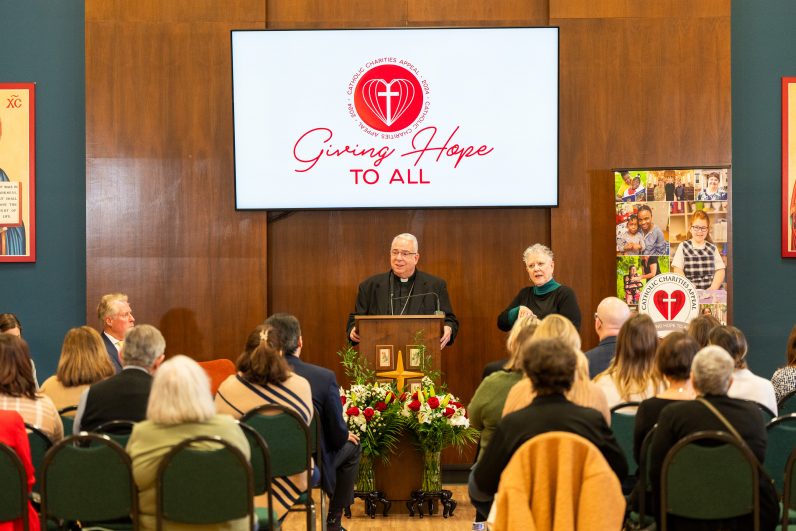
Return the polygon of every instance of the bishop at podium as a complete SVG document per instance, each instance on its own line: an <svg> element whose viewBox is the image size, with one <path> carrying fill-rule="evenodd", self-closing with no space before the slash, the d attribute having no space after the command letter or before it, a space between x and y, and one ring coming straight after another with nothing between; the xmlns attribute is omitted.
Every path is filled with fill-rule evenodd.
<svg viewBox="0 0 796 531"><path fill-rule="evenodd" d="M438 312L445 315L443 332L440 342L440 349L453 342L457 334L459 323L453 312L444 280L416 269L420 254L417 239L413 234L404 233L396 236L392 242L390 252L391 271L369 277L359 285L354 312L349 315L347 326L348 337L353 343L358 343L360 338L355 325L355 316L362 315L432 315Z"/></svg>

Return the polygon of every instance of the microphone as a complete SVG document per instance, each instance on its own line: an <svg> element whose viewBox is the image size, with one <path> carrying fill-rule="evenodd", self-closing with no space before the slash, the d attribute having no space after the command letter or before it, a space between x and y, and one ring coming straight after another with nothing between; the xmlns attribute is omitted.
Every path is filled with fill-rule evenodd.
<svg viewBox="0 0 796 531"><path fill-rule="evenodd" d="M400 297L396 297L392 298L392 293L391 296L391 301L394 300L409 299L417 297L424 297L430 295L434 295L436 304L436 309L434 315L444 316L445 312L441 311L440 306L440 302L439 295L435 292L426 292L428 293L414 294Z"/></svg>

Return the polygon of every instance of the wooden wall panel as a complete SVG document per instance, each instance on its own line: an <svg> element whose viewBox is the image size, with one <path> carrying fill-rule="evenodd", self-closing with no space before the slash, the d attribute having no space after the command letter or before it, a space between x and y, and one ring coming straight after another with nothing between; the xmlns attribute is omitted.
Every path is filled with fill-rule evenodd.
<svg viewBox="0 0 796 531"><path fill-rule="evenodd" d="M265 317L266 292L266 213L239 213L234 210L229 29L264 26L263 2L213 2L209 1L131 2L90 0L86 1L87 214L87 322L97 323L95 308L100 294L116 290L128 293L138 322L158 325L167 339L167 353L186 353L198 359L236 356L248 331Z"/></svg>
<svg viewBox="0 0 796 531"><path fill-rule="evenodd" d="M615 293L615 258L610 244L615 236L611 168L628 167L728 164L731 159L730 126L730 23L725 4L721 4L713 18L707 17L696 6L694 15L684 8L676 17L582 19L551 19L551 24L561 26L560 116L561 120L561 207L552 211L551 237L557 257L557 274L576 279L572 286L578 295L584 316L590 316L601 299ZM591 328L592 319L585 319L581 330L586 348L594 345L598 338Z"/></svg>
<svg viewBox="0 0 796 531"><path fill-rule="evenodd" d="M94 323L93 307L100 293L116 289L129 292L139 321L163 326L172 352L184 351L198 358L236 355L248 330L268 313L287 310L302 320L307 359L337 368L336 351L345 343L344 324L362 278L388 268L387 250L393 234L409 230L421 238L421 268L446 278L462 330L456 344L444 354L450 388L469 400L484 362L502 356L504 335L495 328L495 316L527 280L519 257L525 246L536 241L550 244L556 254L556 279L576 289L584 318L584 350L597 343L588 317L601 298L614 292L614 274L611 167L730 163L729 0L694 2L670 0L653 4L619 0L508 0L494 3L471 0L416 1L308 0L141 1L87 0L86 46L87 106L87 317ZM501 25L549 25L561 26L560 207L555 209L480 209L297 212L267 223L265 213L233 211L231 95L228 31L233 28L302 28Z"/></svg>

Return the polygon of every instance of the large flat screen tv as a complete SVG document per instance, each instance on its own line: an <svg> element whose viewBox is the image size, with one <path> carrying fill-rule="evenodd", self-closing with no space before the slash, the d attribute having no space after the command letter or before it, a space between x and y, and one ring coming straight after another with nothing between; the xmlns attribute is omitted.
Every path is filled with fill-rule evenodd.
<svg viewBox="0 0 796 531"><path fill-rule="evenodd" d="M231 31L236 209L295 209L552 206L558 205L558 28L553 27L525 28Z"/></svg>

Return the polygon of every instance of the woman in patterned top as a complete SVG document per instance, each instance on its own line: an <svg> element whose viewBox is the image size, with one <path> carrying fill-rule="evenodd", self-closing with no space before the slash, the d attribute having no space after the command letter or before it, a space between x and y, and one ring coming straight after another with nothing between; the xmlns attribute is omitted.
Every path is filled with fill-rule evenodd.
<svg viewBox="0 0 796 531"><path fill-rule="evenodd" d="M10 334L0 333L0 410L17 411L26 423L41 429L54 443L63 438L63 424L54 403L49 397L38 392L33 375L28 345L22 338Z"/></svg>
<svg viewBox="0 0 796 531"><path fill-rule="evenodd" d="M788 338L786 350L787 365L776 370L772 377L771 381L774 387L777 401L781 400L789 393L796 390L796 324L792 329Z"/></svg>
<svg viewBox="0 0 796 531"><path fill-rule="evenodd" d="M725 277L725 264L721 257L717 246L713 243L709 233L710 229L710 222L709 217L703 210L698 210L692 216L690 229L692 238L680 244L677 249L672 260L672 271L687 278L699 289L716 290L720 289Z"/></svg>
<svg viewBox="0 0 796 531"><path fill-rule="evenodd" d="M216 410L238 419L247 412L261 405L268 404L283 405L297 412L309 426L313 413L312 396L309 382L304 378L292 372L280 351L274 346L283 344L280 338L275 337L278 331L265 325L259 325L249 336L245 350L238 360L238 373L227 378L219 387L215 398ZM272 485L275 511L280 519L284 517L288 510L308 487L306 471L287 477L274 478Z"/></svg>

